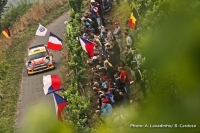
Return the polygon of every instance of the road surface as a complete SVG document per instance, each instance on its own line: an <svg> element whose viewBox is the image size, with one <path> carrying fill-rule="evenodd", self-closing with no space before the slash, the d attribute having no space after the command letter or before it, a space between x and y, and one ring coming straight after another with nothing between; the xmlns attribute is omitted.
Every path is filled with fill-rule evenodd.
<svg viewBox="0 0 200 133"><path fill-rule="evenodd" d="M27 122L24 120L28 117L31 117L37 120L32 114L30 115L32 116L29 115L30 111L35 110L37 111L35 112L39 112L44 111L37 108L42 106L44 107L49 106L48 113L53 114L52 117L56 117L55 105L53 100L53 96L52 94L46 95L44 95L42 79L43 75L53 74L58 75L59 73L60 62L61 52L59 51L54 51L50 50L54 55L54 59L56 63L56 69L51 71L45 72L38 74L30 76L27 75L26 70L24 65L24 67L22 75L22 79L20 95L18 106L18 110L17 115L15 130L16 133L21 133L21 129L22 131L24 129L26 124L26 129L28 129L31 124L27 126ZM31 42L30 42L29 46L32 46L40 44L47 43L48 42L49 34L50 31L59 37L62 38L66 28L65 29L66 25L65 26L64 21L68 20L69 16L69 13L64 13L64 14L55 20L50 24L46 26L44 25L48 30L48 31L45 37L43 37L35 36ZM38 120L39 120L46 119L41 117Z"/></svg>

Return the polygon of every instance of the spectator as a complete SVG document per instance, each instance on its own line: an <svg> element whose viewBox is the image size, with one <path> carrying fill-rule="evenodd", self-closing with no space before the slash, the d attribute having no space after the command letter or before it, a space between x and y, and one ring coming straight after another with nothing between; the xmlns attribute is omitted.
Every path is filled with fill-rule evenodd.
<svg viewBox="0 0 200 133"><path fill-rule="evenodd" d="M98 12L98 7L95 6L95 3L91 3L91 13L93 14L97 21L98 25L98 27L101 27L101 23L100 16Z"/></svg>
<svg viewBox="0 0 200 133"><path fill-rule="evenodd" d="M102 106L101 111L100 111L103 116L110 116L112 113L112 106L108 103L106 103L105 99L102 104Z"/></svg>
<svg viewBox="0 0 200 133"><path fill-rule="evenodd" d="M126 45L126 50L121 53L124 55L125 55L131 52L132 50L131 46L130 45Z"/></svg>
<svg viewBox="0 0 200 133"><path fill-rule="evenodd" d="M71 24L67 21L66 21L63 23L67 25L66 26L67 36L71 36L72 28Z"/></svg>
<svg viewBox="0 0 200 133"><path fill-rule="evenodd" d="M114 39L112 33L112 32L107 29L104 30L104 31L106 35L105 42L109 42Z"/></svg>
<svg viewBox="0 0 200 133"><path fill-rule="evenodd" d="M141 70L136 67L134 70L135 72L135 77L136 81L135 79L136 83L140 84L142 79L142 75Z"/></svg>
<svg viewBox="0 0 200 133"><path fill-rule="evenodd" d="M131 65L132 67L130 68L136 68L138 66L137 63L137 54L135 50L133 50L132 53L133 57L132 58Z"/></svg>
<svg viewBox="0 0 200 133"><path fill-rule="evenodd" d="M99 55L97 55L97 65L100 65L102 68L104 66L104 62L101 60L101 56Z"/></svg>
<svg viewBox="0 0 200 133"><path fill-rule="evenodd" d="M130 83L130 81L128 77L127 72L121 67L119 67L118 70L120 73L120 79L124 84L125 82L125 89L127 96L128 94L128 100L129 98L130 102L132 102L131 97Z"/></svg>
<svg viewBox="0 0 200 133"><path fill-rule="evenodd" d="M125 61L128 67L132 68L132 66L133 56L132 51L129 50L129 51L125 58Z"/></svg>
<svg viewBox="0 0 200 133"><path fill-rule="evenodd" d="M104 11L105 12L109 11L111 8L110 0L102 0L103 7Z"/></svg>
<svg viewBox="0 0 200 133"><path fill-rule="evenodd" d="M120 60L120 50L119 46L117 42L113 40L111 40L110 43L112 47L113 52L114 52L116 64L119 64Z"/></svg>
<svg viewBox="0 0 200 133"><path fill-rule="evenodd" d="M123 93L125 93L124 86L125 88L125 83L121 81L119 75L117 74L114 75L115 81L115 87L116 85L118 89L117 90Z"/></svg>
<svg viewBox="0 0 200 133"><path fill-rule="evenodd" d="M113 67L110 66L109 63L106 62L104 67L106 68L106 74L107 74L109 79L114 79L114 75L116 72Z"/></svg>
<svg viewBox="0 0 200 133"><path fill-rule="evenodd" d="M121 105L122 102L124 98L124 96L123 92L122 92L118 90L114 90L113 95L114 95L114 99L117 105Z"/></svg>
<svg viewBox="0 0 200 133"><path fill-rule="evenodd" d="M139 54L137 50L135 50L135 59L137 63L137 68L141 68L142 61L142 57L140 53Z"/></svg>
<svg viewBox="0 0 200 133"><path fill-rule="evenodd" d="M128 33L128 32L123 33L125 34L126 44L127 45L131 47L132 45L133 47L133 43L131 38Z"/></svg>
<svg viewBox="0 0 200 133"><path fill-rule="evenodd" d="M116 59L116 54L112 51L108 54L108 60L112 65L114 69L118 63L118 61ZM109 49L111 50L113 49Z"/></svg>
<svg viewBox="0 0 200 133"><path fill-rule="evenodd" d="M116 40L118 43L122 52L123 51L125 50L124 46L122 42L122 36L121 29L118 22L115 22L115 29L113 33L114 37L115 35Z"/></svg>

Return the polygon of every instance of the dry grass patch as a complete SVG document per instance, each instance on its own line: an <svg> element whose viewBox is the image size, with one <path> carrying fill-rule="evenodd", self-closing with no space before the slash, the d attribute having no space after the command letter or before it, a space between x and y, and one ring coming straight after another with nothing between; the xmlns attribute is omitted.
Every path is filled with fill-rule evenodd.
<svg viewBox="0 0 200 133"><path fill-rule="evenodd" d="M2 36L0 39L0 51L3 52L11 45L12 39L16 39L17 38L21 36L22 36L23 32L27 27L40 21L42 17L50 12L55 9L62 6L66 3L67 3L67 0L53 0L49 2L45 2L35 4L30 10L21 17L20 17L19 21L14 24L11 28L10 30L11 36L13 38L9 39L8 39Z"/></svg>
<svg viewBox="0 0 200 133"><path fill-rule="evenodd" d="M42 2L44 3L37 4L32 7L27 13L22 16L18 22L14 24L13 28L13 32L14 36L19 36L16 34L20 34L21 30L22 31L28 26L32 24L34 24L38 22L42 17L51 11L57 8L62 6L63 4L67 2L67 0L54 0L48 3Z"/></svg>
<svg viewBox="0 0 200 133"><path fill-rule="evenodd" d="M3 60L5 55L4 54L6 53L4 53L6 50L11 44L11 39L9 39L4 36L2 35L4 34L0 35L0 61Z"/></svg>
<svg viewBox="0 0 200 133"><path fill-rule="evenodd" d="M119 5L113 6L112 10L108 13L107 12L106 16L110 21L111 19L113 23L115 22L119 22L120 28L121 26L122 32L127 26L127 20L130 16L130 6L127 1L126 3L124 0L120 0L119 3ZM108 27L108 29L114 29L114 24L112 25L105 26Z"/></svg>

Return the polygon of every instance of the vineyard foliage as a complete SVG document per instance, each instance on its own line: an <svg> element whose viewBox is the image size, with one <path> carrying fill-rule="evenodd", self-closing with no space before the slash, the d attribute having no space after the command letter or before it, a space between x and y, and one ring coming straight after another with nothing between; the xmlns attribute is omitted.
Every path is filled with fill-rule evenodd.
<svg viewBox="0 0 200 133"><path fill-rule="evenodd" d="M83 53L83 51L79 42L80 41L76 39L79 37L79 31L81 27L80 20L80 13L82 5L82 0L78 0L74 1L70 0L69 2L72 9L71 10L70 14L69 23L72 27L71 31L70 36L66 35L66 39L67 41L65 45L66 50L67 50L69 55L67 61L65 58L64 62L73 73L70 75L70 79L66 84L65 80L66 80L64 76L63 81L65 83L63 87L67 89L64 93L63 91L63 96L67 99L68 103L67 107L66 108L66 123L71 123L75 128L77 133L85 133L90 132L90 128L88 126L89 121L88 117L88 113L90 108L90 97L86 97L83 93L84 89L82 87L81 89L81 84L85 83L86 76L85 75L86 66L85 65L85 57Z"/></svg>

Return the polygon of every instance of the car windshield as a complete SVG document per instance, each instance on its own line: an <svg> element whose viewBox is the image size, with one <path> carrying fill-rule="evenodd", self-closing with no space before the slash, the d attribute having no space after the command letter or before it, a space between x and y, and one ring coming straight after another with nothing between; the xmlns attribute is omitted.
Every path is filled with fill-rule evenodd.
<svg viewBox="0 0 200 133"><path fill-rule="evenodd" d="M28 56L28 60L31 60L39 58L44 57L48 55L47 52L42 52Z"/></svg>

